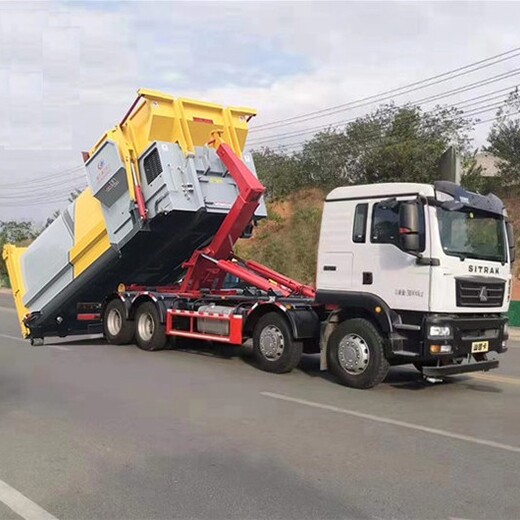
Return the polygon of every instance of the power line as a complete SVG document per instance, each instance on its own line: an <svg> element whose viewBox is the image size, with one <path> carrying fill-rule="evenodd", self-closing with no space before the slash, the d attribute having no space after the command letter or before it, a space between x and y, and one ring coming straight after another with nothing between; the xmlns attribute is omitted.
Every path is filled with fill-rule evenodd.
<svg viewBox="0 0 520 520"><path fill-rule="evenodd" d="M413 101L412 104L418 104L430 103L457 94L485 86L520 74L520 68L510 71L475 82L453 89L421 99ZM340 122L343 124L357 119L359 116ZM321 125L321 128L325 128L331 125Z"/></svg>
<svg viewBox="0 0 520 520"><path fill-rule="evenodd" d="M40 194L51 193L56 190L62 192L75 189L80 184L78 183L85 184L85 178L78 178L76 179L71 179L63 182L50 185L41 186L33 186L30 184L26 187L9 188L8 190L0 189L0 198L7 198L20 195L21 196L35 194Z"/></svg>
<svg viewBox="0 0 520 520"><path fill-rule="evenodd" d="M49 181L51 182L55 180L59 182L62 179L69 178L73 174L77 172L85 172L84 167L80 166L76 166L59 172L46 174L37 178L24 180L11 183L0 183L0 188L1 190L13 188L17 188L21 186L27 186L30 182L30 185L48 185Z"/></svg>
<svg viewBox="0 0 520 520"><path fill-rule="evenodd" d="M278 147L269 148L274 151L279 149L283 151L290 151L295 150L310 141L306 140L303 140L292 143L285 144ZM484 109L473 110L469 113L464 115L471 117L494 110L499 107L494 105ZM368 144L374 141L378 138L385 137L383 136L374 134L374 137L363 140L358 143L361 146ZM496 117L482 121L473 122L473 126L474 126L497 119ZM390 145L409 142L405 139L397 139L394 143L390 142ZM325 150L336 147L334 142L329 145L326 145L322 148ZM447 119L450 121L456 120L454 119ZM374 149L369 147L366 150Z"/></svg>
<svg viewBox="0 0 520 520"><path fill-rule="evenodd" d="M260 125L252 129L251 132L258 132L270 129L299 123L313 119L324 117L336 113L383 101L391 98L427 88L495 65L504 61L512 59L520 55L520 47L510 50L437 75L412 83L353 101L300 115L274 121Z"/></svg>
<svg viewBox="0 0 520 520"><path fill-rule="evenodd" d="M356 120L362 116L357 116L342 121L321 125L298 131L287 132L285 133L261 137L253 140L247 145L252 145L264 143L280 139L284 139L317 132L317 131L325 129L337 128ZM471 101L479 99L485 99L492 94L495 94L499 92L510 92L516 88L518 88L518 85L513 85L500 89L449 105L453 107L468 103ZM441 98L436 95L431 98L427 98L416 101L411 101L410 104L414 105L431 103ZM513 75L520 74L520 70ZM500 78L499 81L507 78ZM464 90L473 90L471 89L466 89L467 85Z"/></svg>

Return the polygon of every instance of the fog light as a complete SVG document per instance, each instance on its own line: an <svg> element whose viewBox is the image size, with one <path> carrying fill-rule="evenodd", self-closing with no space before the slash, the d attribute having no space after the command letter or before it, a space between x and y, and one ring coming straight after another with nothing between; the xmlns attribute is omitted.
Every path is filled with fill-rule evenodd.
<svg viewBox="0 0 520 520"><path fill-rule="evenodd" d="M442 354L451 353L452 351L452 346L450 345L430 345L430 353L435 354Z"/></svg>
<svg viewBox="0 0 520 520"><path fill-rule="evenodd" d="M429 328L429 336L432 337L447 337L451 335L451 326L431 325Z"/></svg>

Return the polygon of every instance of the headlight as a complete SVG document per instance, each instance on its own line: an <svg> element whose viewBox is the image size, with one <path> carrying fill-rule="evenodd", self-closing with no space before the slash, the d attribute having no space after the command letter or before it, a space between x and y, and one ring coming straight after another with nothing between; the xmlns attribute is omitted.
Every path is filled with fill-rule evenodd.
<svg viewBox="0 0 520 520"><path fill-rule="evenodd" d="M429 337L442 338L443 338L451 336L451 327L449 326L431 325L429 328Z"/></svg>

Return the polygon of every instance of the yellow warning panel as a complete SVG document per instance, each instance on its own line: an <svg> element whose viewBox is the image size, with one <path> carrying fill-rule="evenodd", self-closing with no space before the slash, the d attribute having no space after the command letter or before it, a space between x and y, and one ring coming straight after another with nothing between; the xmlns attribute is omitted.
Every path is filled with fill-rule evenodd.
<svg viewBox="0 0 520 520"><path fill-rule="evenodd" d="M110 248L110 242L102 210L101 203L93 196L90 188L87 188L76 200L75 208L74 229L74 246L70 249L69 258L74 267L74 278L76 278L89 267L95 263L98 258Z"/></svg>
<svg viewBox="0 0 520 520"><path fill-rule="evenodd" d="M27 249L27 247L18 247L9 244L4 246L3 251L3 258L6 264L9 277L22 334L24 338L29 335L29 331L25 326L23 322L24 317L29 313L28 309L23 305L23 298L26 292L21 265L22 267L21 257Z"/></svg>

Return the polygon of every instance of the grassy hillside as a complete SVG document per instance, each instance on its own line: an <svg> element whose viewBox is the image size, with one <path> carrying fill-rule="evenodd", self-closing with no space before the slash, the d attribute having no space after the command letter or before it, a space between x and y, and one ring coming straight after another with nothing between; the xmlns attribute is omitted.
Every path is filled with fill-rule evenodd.
<svg viewBox="0 0 520 520"><path fill-rule="evenodd" d="M307 189L290 195L286 199L271 202L267 204L269 218L261 222L254 232L254 237L248 240L240 240L237 250L239 256L249 259L253 259L303 283L314 284L316 265L318 240L322 209L325 193L316 189Z"/></svg>
<svg viewBox="0 0 520 520"><path fill-rule="evenodd" d="M255 260L299 281L309 284L314 284L320 223L325 192L315 189L307 189L292 194L282 200L276 200L267 204L269 217L260 223L254 233L254 237L248 240L241 240L238 245L238 255L246 258ZM520 238L520 198L503 198L510 217L514 222L516 236ZM516 284L515 291L515 298L520 300L520 284Z"/></svg>

